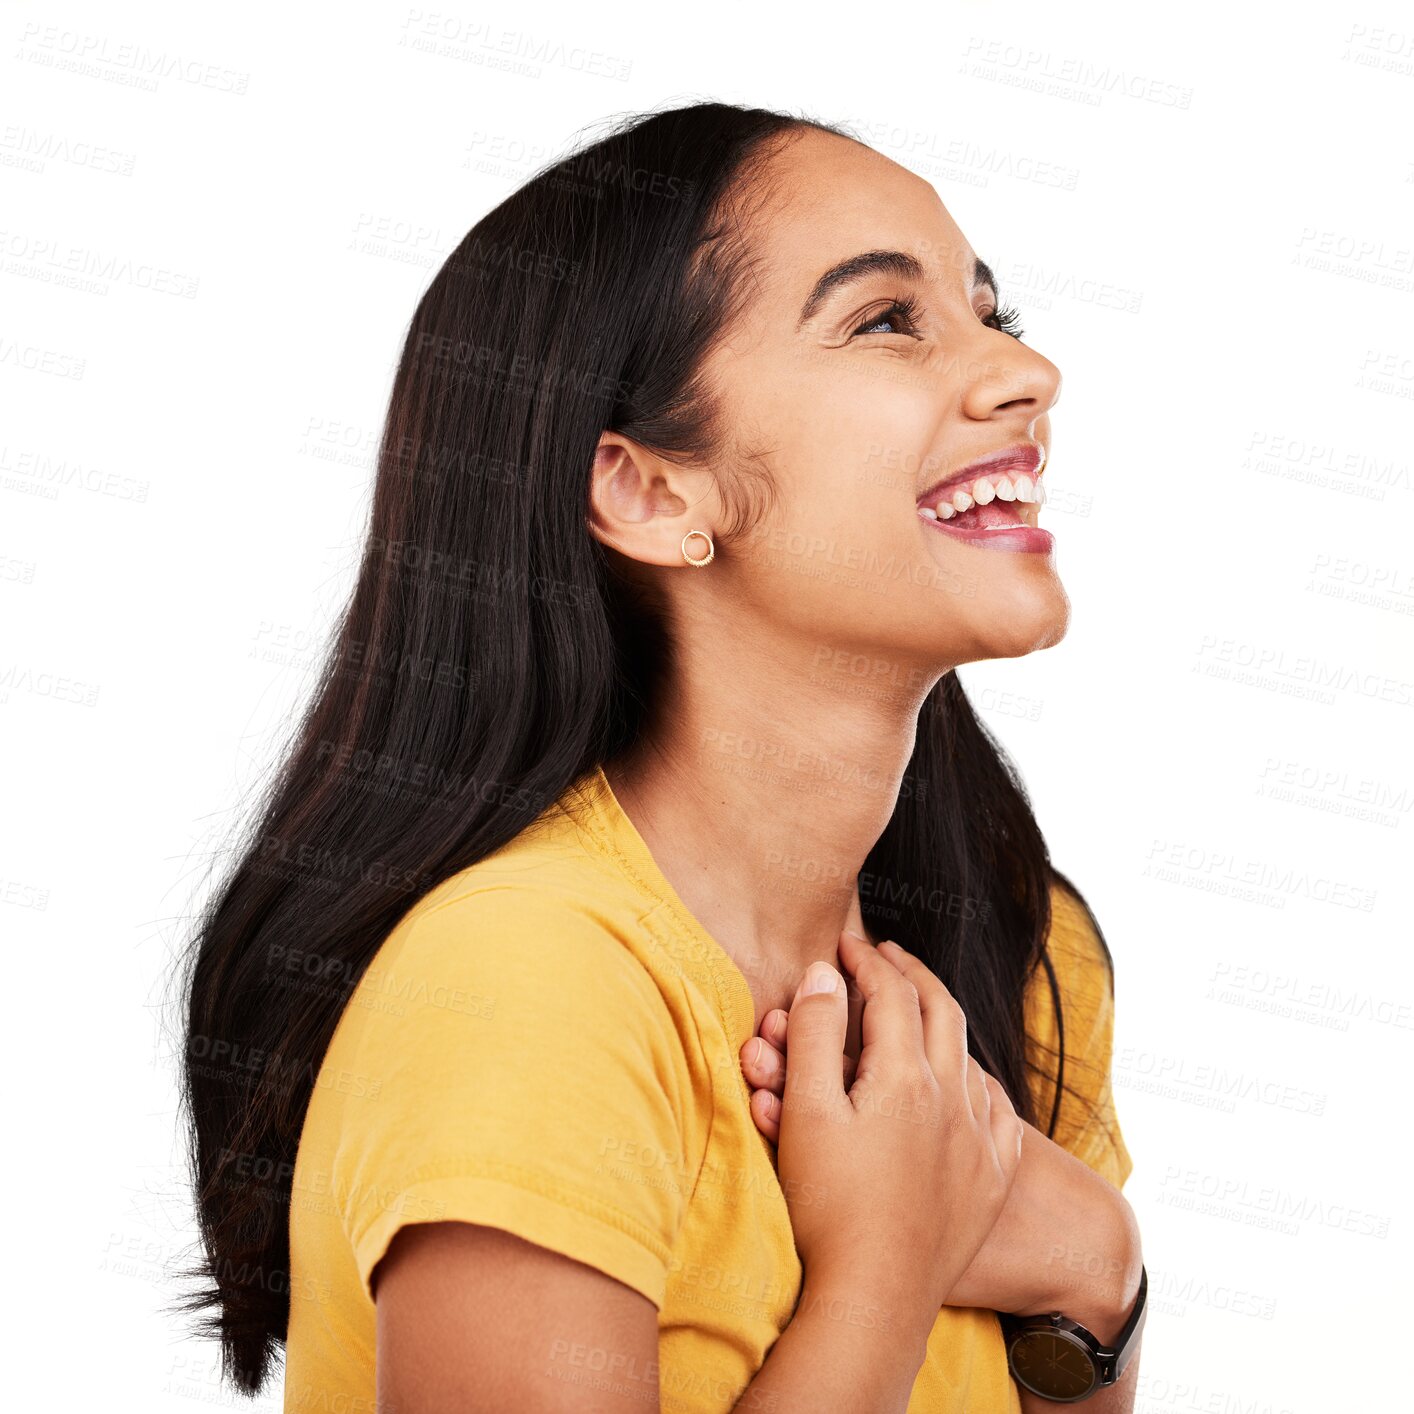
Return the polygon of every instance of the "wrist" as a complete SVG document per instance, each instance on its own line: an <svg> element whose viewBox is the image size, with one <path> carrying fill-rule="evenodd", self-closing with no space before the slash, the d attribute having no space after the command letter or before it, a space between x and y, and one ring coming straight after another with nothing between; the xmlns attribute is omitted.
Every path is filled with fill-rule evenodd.
<svg viewBox="0 0 1414 1414"><path fill-rule="evenodd" d="M828 1408L843 1414L874 1414L883 1409L903 1411L927 1353L927 1337L913 1318L914 1304L896 1308L890 1285L881 1280L876 1286L873 1271L851 1269L834 1273L828 1282L806 1274L792 1318L735 1408L741 1410L772 1409L782 1401L790 1408Z"/></svg>
<svg viewBox="0 0 1414 1414"><path fill-rule="evenodd" d="M1060 1313L1028 1318L1001 1317L1010 1371L1022 1389L1050 1401L1075 1402L1117 1384L1137 1358L1147 1311L1147 1277L1142 1263L1134 1302L1121 1322L1111 1327L1107 1318L1086 1312ZM1115 1391L1102 1402L1104 1408L1130 1408L1133 1401L1133 1379L1127 1395ZM1037 1407L1023 1399L1023 1406L1029 1410Z"/></svg>
<svg viewBox="0 0 1414 1414"><path fill-rule="evenodd" d="M922 1298L882 1274L877 1278L861 1274L812 1277L806 1272L793 1319L805 1319L856 1344L872 1344L916 1368L924 1358L927 1342L938 1313Z"/></svg>
<svg viewBox="0 0 1414 1414"><path fill-rule="evenodd" d="M1125 1324L1137 1300L1144 1255L1138 1242L1121 1233L1109 1244L1081 1246L1073 1242L1056 1242L1048 1268L1052 1278L1043 1296L1015 1314L1044 1315L1056 1311L1086 1327L1100 1341L1109 1345Z"/></svg>

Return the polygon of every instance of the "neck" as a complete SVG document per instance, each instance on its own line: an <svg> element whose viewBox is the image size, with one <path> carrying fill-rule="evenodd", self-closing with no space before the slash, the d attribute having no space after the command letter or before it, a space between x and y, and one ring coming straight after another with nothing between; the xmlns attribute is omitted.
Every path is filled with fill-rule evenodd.
<svg viewBox="0 0 1414 1414"><path fill-rule="evenodd" d="M756 1024L771 1007L788 1008L805 967L819 958L838 968L838 935L845 927L870 938L862 919L859 880L864 861L891 819L913 749L919 709L938 676L891 666L860 675L861 656L779 642L743 656L739 639L718 654L708 651L679 655L678 675L660 692L651 726L632 750L605 765L605 775L660 868L683 902L744 973L757 1004ZM712 669L712 663L731 663L728 672Z"/></svg>

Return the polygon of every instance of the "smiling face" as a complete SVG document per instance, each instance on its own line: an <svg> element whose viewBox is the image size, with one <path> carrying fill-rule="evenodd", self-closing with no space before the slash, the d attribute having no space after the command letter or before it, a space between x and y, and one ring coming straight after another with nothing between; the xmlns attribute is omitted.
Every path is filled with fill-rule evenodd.
<svg viewBox="0 0 1414 1414"><path fill-rule="evenodd" d="M928 183L868 147L828 133L808 130L774 156L765 175L771 197L751 215L748 236L757 259L756 282L741 316L707 359L705 374L720 398L739 458L766 467L776 490L774 502L748 531L722 545L709 569L688 570L678 546L689 529L722 527L727 511L706 482L670 467L666 478L679 497L654 497L627 472L614 493L608 463L596 500L607 514L607 538L636 559L683 567L690 593L706 592L706 576L741 610L790 638L907 661L940 672L964 662L1025 654L1061 639L1070 608L1057 574L1042 511L1052 407L1061 377L1055 365L1014 337L990 276Z"/></svg>

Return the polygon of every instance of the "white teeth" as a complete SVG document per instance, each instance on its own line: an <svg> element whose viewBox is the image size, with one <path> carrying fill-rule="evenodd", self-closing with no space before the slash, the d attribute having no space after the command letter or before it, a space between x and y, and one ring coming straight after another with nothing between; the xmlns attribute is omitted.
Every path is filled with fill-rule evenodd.
<svg viewBox="0 0 1414 1414"><path fill-rule="evenodd" d="M1009 476L982 476L966 489L941 493L934 507L920 506L920 511L929 518L946 520L969 510L974 506L985 506L996 500L1028 504L1043 505L1047 498L1046 488L1037 469L1037 473L1019 472Z"/></svg>

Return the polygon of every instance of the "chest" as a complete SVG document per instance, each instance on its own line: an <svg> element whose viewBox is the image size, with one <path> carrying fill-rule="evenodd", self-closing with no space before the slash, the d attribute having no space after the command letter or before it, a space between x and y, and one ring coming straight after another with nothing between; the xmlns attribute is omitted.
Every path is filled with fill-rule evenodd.
<svg viewBox="0 0 1414 1414"><path fill-rule="evenodd" d="M788 1013L794 996L794 985L784 990L779 987L773 989L757 978L747 974L747 981L753 1004L753 1035L760 1034L764 1017L776 1008ZM846 978L847 1014L844 1054L857 1064L862 1045L862 1016L864 1004L862 995L836 957L831 964Z"/></svg>
<svg viewBox="0 0 1414 1414"><path fill-rule="evenodd" d="M707 1031L695 1059L694 1088L712 1103L697 1112L706 1129L703 1157L671 1257L659 1322L659 1377L663 1408L726 1414L739 1399L794 1316L803 1287L803 1267L794 1243L789 1207L776 1168L776 1152L751 1120L748 1091L730 1036ZM908 1406L908 1414L963 1414L970 1409L1019 1414L1015 1385L1010 1379L995 1313L967 1308L941 1309ZM857 1058L862 1000L852 998L846 1048ZM850 1320L875 1321L879 1315L866 1308L849 1312ZM826 1197L807 1188L791 1196L806 1202Z"/></svg>
<svg viewBox="0 0 1414 1414"><path fill-rule="evenodd" d="M804 1274L794 1241L788 1208L775 1167L774 1152L750 1118L747 1088L738 1073L716 1087L717 1105L704 1158L669 1265L664 1302L659 1314L659 1375L663 1407L682 1410L730 1410L794 1315Z"/></svg>

